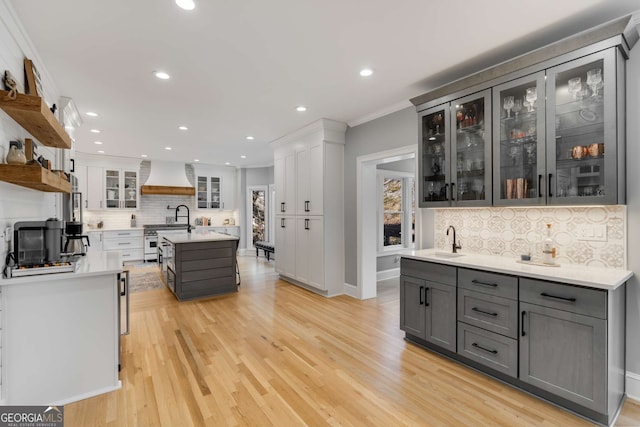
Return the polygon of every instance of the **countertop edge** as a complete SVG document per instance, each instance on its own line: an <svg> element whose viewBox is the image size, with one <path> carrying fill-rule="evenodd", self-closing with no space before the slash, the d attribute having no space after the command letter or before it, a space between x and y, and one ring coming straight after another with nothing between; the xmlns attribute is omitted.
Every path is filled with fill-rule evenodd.
<svg viewBox="0 0 640 427"><path fill-rule="evenodd" d="M405 254L400 256L404 258L435 263L457 267L474 269L534 279L544 280L604 290L614 290L623 284L634 275L633 271L612 269L608 270L615 277L607 281L587 280L574 277L557 277L552 274L559 271L555 269L564 267L545 267L522 265L511 269L500 265L480 264L472 262L464 262L464 257L454 258L440 258L435 255L436 250L431 252L434 254ZM492 257L487 255L467 254L476 257L496 258L496 262L503 262L509 258L497 257ZM588 271L601 271L605 269L597 269L586 267L582 267ZM538 269L549 269L548 274L536 270ZM564 266L572 269L576 266ZM534 269L534 271L527 271L526 269Z"/></svg>

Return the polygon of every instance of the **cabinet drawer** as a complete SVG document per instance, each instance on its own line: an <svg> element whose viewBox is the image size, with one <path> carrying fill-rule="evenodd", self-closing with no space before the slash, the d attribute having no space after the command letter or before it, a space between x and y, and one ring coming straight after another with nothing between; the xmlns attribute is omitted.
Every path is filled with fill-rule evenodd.
<svg viewBox="0 0 640 427"><path fill-rule="evenodd" d="M458 271L458 287L496 296L516 300L518 297L518 278L511 276L488 272L460 268Z"/></svg>
<svg viewBox="0 0 640 427"><path fill-rule="evenodd" d="M518 328L518 301L480 293L464 289L458 289L458 320L493 332L513 338L517 338Z"/></svg>
<svg viewBox="0 0 640 427"><path fill-rule="evenodd" d="M520 299L521 301L574 313L581 314L598 318L606 319L607 299L607 291L587 288L551 282L522 278L520 280Z"/></svg>
<svg viewBox="0 0 640 427"><path fill-rule="evenodd" d="M143 230L124 230L120 231L103 231L103 240L114 239L132 237L143 237Z"/></svg>
<svg viewBox="0 0 640 427"><path fill-rule="evenodd" d="M116 249L111 251L117 251L121 253L122 259L123 261L142 260L144 257L144 250L142 249L119 249L121 250Z"/></svg>
<svg viewBox="0 0 640 427"><path fill-rule="evenodd" d="M130 238L108 239L103 239L103 249L107 251L110 250L123 250L136 249L143 248L143 241L141 237L132 237Z"/></svg>
<svg viewBox="0 0 640 427"><path fill-rule="evenodd" d="M456 286L456 267L448 266L440 264L403 258L401 260L401 274L404 275L428 280L453 286Z"/></svg>
<svg viewBox="0 0 640 427"><path fill-rule="evenodd" d="M497 334L460 322L458 322L458 354L486 366L514 377L517 377L518 341L514 339Z"/></svg>

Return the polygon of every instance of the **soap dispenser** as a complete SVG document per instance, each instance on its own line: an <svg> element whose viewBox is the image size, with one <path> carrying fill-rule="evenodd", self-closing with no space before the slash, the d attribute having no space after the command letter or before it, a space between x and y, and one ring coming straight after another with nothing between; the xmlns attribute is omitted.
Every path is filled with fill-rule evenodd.
<svg viewBox="0 0 640 427"><path fill-rule="evenodd" d="M551 224L546 224L545 237L543 243L542 260L544 264L555 265L556 248L554 247L553 240L551 237Z"/></svg>

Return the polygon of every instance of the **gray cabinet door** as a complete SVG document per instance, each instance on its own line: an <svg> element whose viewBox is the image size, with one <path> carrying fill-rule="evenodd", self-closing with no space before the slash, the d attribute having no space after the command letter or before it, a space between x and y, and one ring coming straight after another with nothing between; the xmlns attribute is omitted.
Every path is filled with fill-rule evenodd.
<svg viewBox="0 0 640 427"><path fill-rule="evenodd" d="M400 278L400 329L410 334L420 338L425 338L426 313L424 303L424 294L425 282L424 280L402 275Z"/></svg>
<svg viewBox="0 0 640 427"><path fill-rule="evenodd" d="M424 301L426 308L426 322L425 339L430 342L453 352L456 352L456 287L428 281L424 281Z"/></svg>
<svg viewBox="0 0 640 427"><path fill-rule="evenodd" d="M520 334L520 372L519 377L523 381L601 413L606 413L606 357L607 341L605 320L521 302L520 311L522 322Z"/></svg>

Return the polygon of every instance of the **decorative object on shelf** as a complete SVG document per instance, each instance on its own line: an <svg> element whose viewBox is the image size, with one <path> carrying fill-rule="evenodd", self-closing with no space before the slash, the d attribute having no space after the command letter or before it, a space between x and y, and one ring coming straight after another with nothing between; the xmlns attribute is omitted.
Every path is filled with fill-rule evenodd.
<svg viewBox="0 0 640 427"><path fill-rule="evenodd" d="M571 158L578 160L582 159L582 158L586 157L588 151L587 147L583 146L573 146L571 150Z"/></svg>
<svg viewBox="0 0 640 427"><path fill-rule="evenodd" d="M531 112L534 110L534 106L535 102L537 99L537 89L536 87L526 88L526 93L525 97L529 104L528 107L528 111Z"/></svg>
<svg viewBox="0 0 640 427"><path fill-rule="evenodd" d="M131 217L130 226L133 228L137 227L136 226L136 218L135 214L132 214Z"/></svg>
<svg viewBox="0 0 640 427"><path fill-rule="evenodd" d="M591 122L595 121L597 117L595 113L592 111L588 109L583 109L579 111L579 113L580 117L586 121Z"/></svg>
<svg viewBox="0 0 640 427"><path fill-rule="evenodd" d="M604 143L594 143L589 145L587 149L589 156L594 157L598 157L604 155Z"/></svg>
<svg viewBox="0 0 640 427"><path fill-rule="evenodd" d="M519 113L523 108L523 103L521 99L515 99L514 102L512 109L514 111L515 115L515 119L517 122Z"/></svg>
<svg viewBox="0 0 640 427"><path fill-rule="evenodd" d="M41 82L41 77L32 60L25 58L24 59L25 80L26 84L25 93L28 95L40 96L41 97L43 96L43 92Z"/></svg>
<svg viewBox="0 0 640 427"><path fill-rule="evenodd" d="M26 158L23 149L22 142L18 141L10 141L10 146L9 151L6 157L7 164L22 165L26 164Z"/></svg>
<svg viewBox="0 0 640 427"><path fill-rule="evenodd" d="M5 100L15 100L18 92L17 87L17 81L9 70L5 70L5 73L3 81L5 90L9 93L5 96Z"/></svg>
<svg viewBox="0 0 640 427"><path fill-rule="evenodd" d="M511 109L512 109L515 103L514 98L513 96L506 96L504 99L503 108L506 110L507 114L507 118L510 118Z"/></svg>
<svg viewBox="0 0 640 427"><path fill-rule="evenodd" d="M37 145L33 140L29 138L25 138L25 153L26 159L27 161L31 161L38 158L37 149Z"/></svg>
<svg viewBox="0 0 640 427"><path fill-rule="evenodd" d="M435 113L433 117L433 124L434 124L436 128L436 133L434 134L438 135L440 134L439 129L443 122L444 117L443 117L442 113Z"/></svg>
<svg viewBox="0 0 640 427"><path fill-rule="evenodd" d="M39 163L43 168L47 169L51 169L51 164L49 160L44 158L41 154L37 159L37 163Z"/></svg>
<svg viewBox="0 0 640 427"><path fill-rule="evenodd" d="M57 109L57 105L54 103L50 109L50 111L54 114L55 114Z"/></svg>
<svg viewBox="0 0 640 427"><path fill-rule="evenodd" d="M574 77L576 78L569 79L568 82L568 90L569 92L572 96L575 101L578 97L578 95L581 91L582 90L581 79L580 77Z"/></svg>

